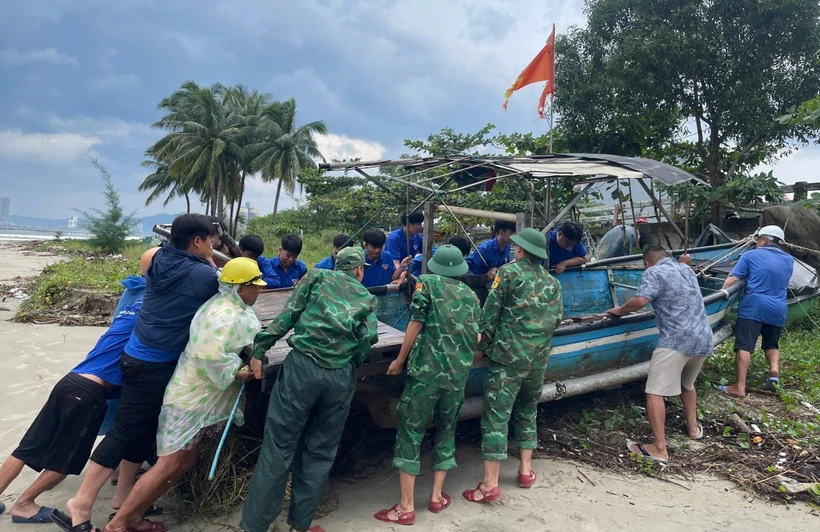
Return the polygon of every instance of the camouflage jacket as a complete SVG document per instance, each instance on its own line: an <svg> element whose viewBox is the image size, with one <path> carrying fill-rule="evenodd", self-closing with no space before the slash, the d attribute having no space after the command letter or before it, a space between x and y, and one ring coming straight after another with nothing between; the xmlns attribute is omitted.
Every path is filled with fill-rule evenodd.
<svg viewBox="0 0 820 532"><path fill-rule="evenodd" d="M484 306L481 324L482 339L478 349L495 362L512 368L532 369L545 367L551 346L552 335L563 316L560 283L534 260L526 259L502 266L498 271Z"/></svg>
<svg viewBox="0 0 820 532"><path fill-rule="evenodd" d="M408 364L408 374L424 384L455 391L464 390L474 356L479 329L480 304L476 295L467 285L456 279L431 274L419 276L411 304L411 320L425 324L413 345Z"/></svg>
<svg viewBox="0 0 820 532"><path fill-rule="evenodd" d="M288 344L313 359L319 366L330 369L343 368L352 361L357 367L365 360L371 346L378 342L378 323L375 316L376 298L348 271L319 270L315 269L308 272L294 290L281 313L265 329L256 336L253 356L259 359L293 327L295 333L287 339Z"/></svg>

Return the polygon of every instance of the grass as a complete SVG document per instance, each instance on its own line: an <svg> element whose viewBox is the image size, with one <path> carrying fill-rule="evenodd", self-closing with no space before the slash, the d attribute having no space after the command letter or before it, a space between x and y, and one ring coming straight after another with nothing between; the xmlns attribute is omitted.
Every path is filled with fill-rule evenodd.
<svg viewBox="0 0 820 532"><path fill-rule="evenodd" d="M147 248L145 244L132 244L123 250L122 256L106 256L81 241L64 241L59 243L48 242L38 245L35 250L68 255L72 258L47 266L24 290L30 298L21 304L14 320L22 322L45 322L58 321L65 324L105 324L110 317L109 307L123 291L121 281L129 275L137 275L139 271L139 257ZM74 316L67 322L64 318L65 311Z"/></svg>

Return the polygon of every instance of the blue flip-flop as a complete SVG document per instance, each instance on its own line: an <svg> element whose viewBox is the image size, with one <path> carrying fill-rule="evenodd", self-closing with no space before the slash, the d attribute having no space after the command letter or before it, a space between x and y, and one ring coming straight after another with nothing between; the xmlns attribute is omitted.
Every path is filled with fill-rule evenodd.
<svg viewBox="0 0 820 532"><path fill-rule="evenodd" d="M780 381L779 377L769 376L765 381L763 389L769 391L776 391L776 388L780 386Z"/></svg>
<svg viewBox="0 0 820 532"><path fill-rule="evenodd" d="M2 502L0 502L0 514L3 514L5 510L5 504Z"/></svg>
<svg viewBox="0 0 820 532"><path fill-rule="evenodd" d="M36 514L30 517L12 516L12 522L18 524L44 524L53 522L51 516L54 509L46 507L41 507Z"/></svg>

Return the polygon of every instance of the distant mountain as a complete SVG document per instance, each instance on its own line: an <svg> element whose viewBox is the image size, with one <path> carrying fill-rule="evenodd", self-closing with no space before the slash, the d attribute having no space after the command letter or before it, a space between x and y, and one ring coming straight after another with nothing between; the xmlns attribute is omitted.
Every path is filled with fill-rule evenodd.
<svg viewBox="0 0 820 532"><path fill-rule="evenodd" d="M16 225L40 228L57 229L67 230L68 223L68 219L51 219L10 215L7 219L7 223ZM137 225L142 225L143 231L146 235L150 234L154 225L159 224L171 224L177 215L175 214L159 214L145 217ZM84 220L81 219L77 221L81 229L84 224Z"/></svg>

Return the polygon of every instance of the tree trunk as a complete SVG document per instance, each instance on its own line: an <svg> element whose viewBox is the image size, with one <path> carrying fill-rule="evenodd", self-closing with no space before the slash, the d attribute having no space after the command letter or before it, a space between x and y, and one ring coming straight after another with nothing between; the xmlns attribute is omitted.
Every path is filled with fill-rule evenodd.
<svg viewBox="0 0 820 532"><path fill-rule="evenodd" d="M230 202L230 216L228 225L229 231L229 232L233 238L236 234L235 227L233 227L234 215L234 202Z"/></svg>
<svg viewBox="0 0 820 532"><path fill-rule="evenodd" d="M707 170L709 177L711 187L719 187L725 184L725 176L721 170L720 165L720 143L718 127L713 122L710 129L709 148L709 159L707 162ZM711 205L711 223L722 229L725 229L725 223L722 203L719 199Z"/></svg>
<svg viewBox="0 0 820 532"><path fill-rule="evenodd" d="M246 176L244 170L241 175L239 192L239 196L237 206L234 222L234 231L236 235L238 231L238 224L240 215L242 208L242 203L244 195L245 180Z"/></svg>
<svg viewBox="0 0 820 532"><path fill-rule="evenodd" d="M187 191L184 195L186 200L186 213L190 214L190 199L188 194Z"/></svg>
<svg viewBox="0 0 820 532"><path fill-rule="evenodd" d="M274 207L272 215L272 225L275 225L275 220L278 210L278 206L282 185L282 179L279 179L275 198Z"/></svg>

